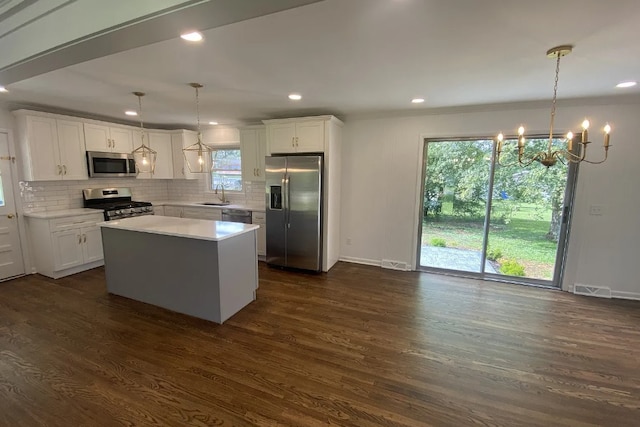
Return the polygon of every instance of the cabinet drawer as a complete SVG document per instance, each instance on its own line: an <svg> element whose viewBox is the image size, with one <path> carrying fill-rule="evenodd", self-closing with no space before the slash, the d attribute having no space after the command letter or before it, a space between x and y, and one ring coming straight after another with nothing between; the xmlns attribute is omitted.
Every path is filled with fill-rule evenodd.
<svg viewBox="0 0 640 427"><path fill-rule="evenodd" d="M221 210L214 208L184 208L184 217L187 218L201 219L212 220L221 220Z"/></svg>
<svg viewBox="0 0 640 427"><path fill-rule="evenodd" d="M50 228L51 232L62 231L77 228L95 226L96 223L104 221L104 217L102 213L98 213L94 214L72 217L59 218L50 220Z"/></svg>

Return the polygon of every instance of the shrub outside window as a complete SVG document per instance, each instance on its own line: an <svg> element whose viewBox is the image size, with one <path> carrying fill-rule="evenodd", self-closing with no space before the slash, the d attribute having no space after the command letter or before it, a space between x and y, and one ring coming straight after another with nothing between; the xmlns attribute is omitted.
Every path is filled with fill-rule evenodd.
<svg viewBox="0 0 640 427"><path fill-rule="evenodd" d="M224 186L225 191L242 191L241 153L240 148L221 148L213 149L211 153L212 166L211 175L211 190L215 190L217 187Z"/></svg>

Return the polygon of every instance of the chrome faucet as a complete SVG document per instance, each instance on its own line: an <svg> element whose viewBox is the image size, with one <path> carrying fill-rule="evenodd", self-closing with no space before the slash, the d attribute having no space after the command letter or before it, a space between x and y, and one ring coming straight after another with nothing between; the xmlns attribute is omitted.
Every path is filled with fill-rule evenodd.
<svg viewBox="0 0 640 427"><path fill-rule="evenodd" d="M214 194L218 195L218 187L221 188L221 198L220 196L218 197L220 201L224 203L228 202L228 201L225 196L224 184L219 184L217 185L216 185Z"/></svg>

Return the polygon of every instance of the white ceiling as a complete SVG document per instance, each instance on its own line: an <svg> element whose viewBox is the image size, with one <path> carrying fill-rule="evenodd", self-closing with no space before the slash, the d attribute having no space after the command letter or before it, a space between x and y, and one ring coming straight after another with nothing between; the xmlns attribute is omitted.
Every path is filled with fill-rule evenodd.
<svg viewBox="0 0 640 427"><path fill-rule="evenodd" d="M7 97L14 102L52 106L123 120L123 111L137 106L134 90L144 91L145 120L149 123L195 125L194 93L187 83L195 80L205 85L201 93L202 120L234 125L266 118L328 113L341 115L551 99L555 62L544 55L547 49L560 44L575 44L574 52L562 60L558 98L610 96L640 92L639 88L616 89L614 85L623 80L640 80L640 0L533 0L327 0L317 3L205 31L203 44L189 45L177 38L85 62L14 83ZM303 99L295 103L286 97L290 92L301 92ZM423 105L411 105L410 99L419 96L427 99Z"/></svg>

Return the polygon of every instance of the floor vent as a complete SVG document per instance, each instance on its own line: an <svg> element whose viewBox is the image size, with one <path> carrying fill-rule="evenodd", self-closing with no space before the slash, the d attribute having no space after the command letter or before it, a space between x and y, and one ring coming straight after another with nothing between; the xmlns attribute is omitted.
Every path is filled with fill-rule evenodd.
<svg viewBox="0 0 640 427"><path fill-rule="evenodd" d="M396 270L406 271L410 271L410 269L407 263L399 261L387 260L382 260L381 267L384 268Z"/></svg>
<svg viewBox="0 0 640 427"><path fill-rule="evenodd" d="M605 298L611 298L611 289L607 287L602 287L590 286L579 284L574 284L574 294L589 296Z"/></svg>

